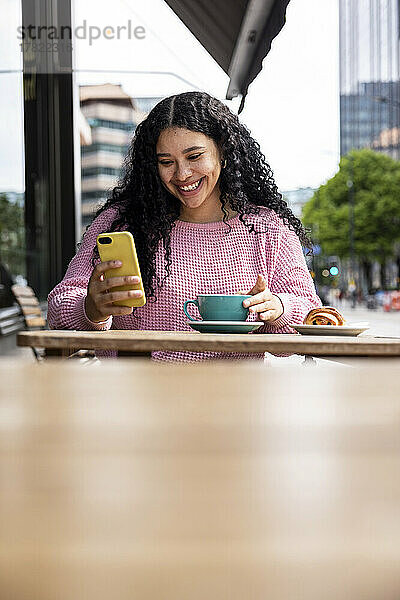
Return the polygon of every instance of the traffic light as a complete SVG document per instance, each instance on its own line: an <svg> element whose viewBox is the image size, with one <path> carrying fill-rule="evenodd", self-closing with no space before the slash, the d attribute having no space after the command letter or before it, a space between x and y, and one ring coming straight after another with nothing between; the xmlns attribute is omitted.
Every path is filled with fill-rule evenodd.
<svg viewBox="0 0 400 600"><path fill-rule="evenodd" d="M335 278L339 276L341 272L341 268L340 259L336 256L328 256L325 260L326 266L322 269L321 274L323 278Z"/></svg>
<svg viewBox="0 0 400 600"><path fill-rule="evenodd" d="M332 277L336 277L340 274L341 270L340 259L336 256L330 256L329 258L328 256L329 264L328 268L329 270L329 275Z"/></svg>

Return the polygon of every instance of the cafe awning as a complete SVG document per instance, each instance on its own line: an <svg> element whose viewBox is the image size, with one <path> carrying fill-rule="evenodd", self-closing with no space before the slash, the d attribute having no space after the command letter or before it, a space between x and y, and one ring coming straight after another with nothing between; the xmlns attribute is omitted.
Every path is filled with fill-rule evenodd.
<svg viewBox="0 0 400 600"><path fill-rule="evenodd" d="M263 60L269 51L273 40L282 28L285 22L286 9L290 0L165 0L168 4L222 68L230 77L226 98L231 99L239 95L243 98L238 112L242 110L249 86L261 70Z"/></svg>

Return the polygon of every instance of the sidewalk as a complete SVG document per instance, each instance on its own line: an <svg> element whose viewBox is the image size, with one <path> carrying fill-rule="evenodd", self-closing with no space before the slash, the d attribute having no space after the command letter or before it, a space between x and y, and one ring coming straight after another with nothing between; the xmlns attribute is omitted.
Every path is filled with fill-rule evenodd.
<svg viewBox="0 0 400 600"><path fill-rule="evenodd" d="M364 305L358 305L355 309L351 308L350 304L348 301L346 304L342 303L338 308L348 322L368 321L370 324L370 329L364 333L367 335L375 335L393 337L400 337L400 311L384 312L382 308L379 308L375 310L368 310Z"/></svg>

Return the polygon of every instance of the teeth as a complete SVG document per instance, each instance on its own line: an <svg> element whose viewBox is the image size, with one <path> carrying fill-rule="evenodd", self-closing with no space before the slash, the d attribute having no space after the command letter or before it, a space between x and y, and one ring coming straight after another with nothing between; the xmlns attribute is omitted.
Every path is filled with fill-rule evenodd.
<svg viewBox="0 0 400 600"><path fill-rule="evenodd" d="M201 179L195 183L188 186L178 186L184 191L191 191L197 188L199 185L201 181Z"/></svg>

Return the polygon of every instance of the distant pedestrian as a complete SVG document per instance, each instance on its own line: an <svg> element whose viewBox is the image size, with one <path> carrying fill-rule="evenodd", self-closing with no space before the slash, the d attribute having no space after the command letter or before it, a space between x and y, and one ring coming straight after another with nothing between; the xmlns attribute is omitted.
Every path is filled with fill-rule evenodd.
<svg viewBox="0 0 400 600"><path fill-rule="evenodd" d="M353 309L356 308L357 298L357 287L354 281L350 281L349 285L348 286L348 290L349 296L351 300L351 306Z"/></svg>

